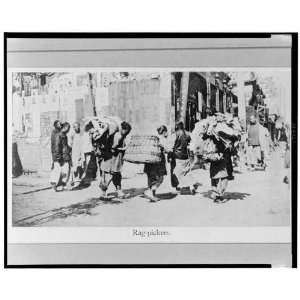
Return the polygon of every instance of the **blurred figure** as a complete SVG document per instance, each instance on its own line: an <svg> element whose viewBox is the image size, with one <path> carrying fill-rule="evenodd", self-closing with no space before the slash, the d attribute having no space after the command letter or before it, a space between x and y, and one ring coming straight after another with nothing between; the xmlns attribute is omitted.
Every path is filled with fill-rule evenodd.
<svg viewBox="0 0 300 300"><path fill-rule="evenodd" d="M278 134L277 139L279 143L280 151L282 157L284 156L287 146L288 139L286 131L286 129L283 122L282 121L281 126L278 130Z"/></svg>
<svg viewBox="0 0 300 300"><path fill-rule="evenodd" d="M284 177L283 182L287 184L288 184L289 188L290 186L290 157L291 153L290 152L290 148L288 144L286 144L286 149L284 157L284 167L286 170L286 175Z"/></svg>
<svg viewBox="0 0 300 300"><path fill-rule="evenodd" d="M13 127L12 133L13 131L12 140L12 175L13 177L17 177L23 174L23 169L22 165L18 151L18 148L16 136L16 132L14 129L14 124L12 124L12 129Z"/></svg>
<svg viewBox="0 0 300 300"><path fill-rule="evenodd" d="M270 146L270 134L267 128L264 126L260 124L259 125L259 138L261 150L261 162L263 166L266 166L266 162L265 160L269 158Z"/></svg>
<svg viewBox="0 0 300 300"><path fill-rule="evenodd" d="M258 162L261 158L261 153L259 137L259 125L254 115L253 114L250 118L250 123L247 130L248 134L248 149L247 147L248 153L248 167L250 167L250 170L254 170L258 163Z"/></svg>

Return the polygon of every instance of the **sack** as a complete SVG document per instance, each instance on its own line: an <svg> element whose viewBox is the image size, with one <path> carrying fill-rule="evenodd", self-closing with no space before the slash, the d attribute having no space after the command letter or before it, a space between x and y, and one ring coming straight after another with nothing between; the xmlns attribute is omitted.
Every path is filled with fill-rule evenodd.
<svg viewBox="0 0 300 300"><path fill-rule="evenodd" d="M204 154L205 150L205 140L202 139L202 137L198 137L194 139L193 138L191 144L193 148L191 149L194 154L200 156Z"/></svg>
<svg viewBox="0 0 300 300"><path fill-rule="evenodd" d="M161 162L162 157L161 152L159 145L159 139L157 136L147 135L133 135L131 138L125 153L124 160L133 163L157 163Z"/></svg>
<svg viewBox="0 0 300 300"><path fill-rule="evenodd" d="M114 116L105 116L99 120L102 120L100 121L107 124L108 125L108 129L109 135L111 135L120 130L121 121L118 117Z"/></svg>
<svg viewBox="0 0 300 300"><path fill-rule="evenodd" d="M222 159L223 155L217 152L217 147L213 140L211 139L205 139L203 145L203 152L202 157L204 161L208 162L217 161Z"/></svg>
<svg viewBox="0 0 300 300"><path fill-rule="evenodd" d="M90 117L86 118L87 122L85 124L91 123L93 128L92 133L94 142L95 141L96 141L102 137L105 132L108 132L108 135L112 135L121 129L120 128L121 121L118 117L112 116L102 116L100 117Z"/></svg>
<svg viewBox="0 0 300 300"><path fill-rule="evenodd" d="M217 123L216 127L215 128L216 133L219 134L223 134L225 136L232 137L236 135L235 131L225 123Z"/></svg>
<svg viewBox="0 0 300 300"><path fill-rule="evenodd" d="M210 153L215 153L217 152L217 148L216 145L213 140L209 138L209 139L204 140L203 143L203 155Z"/></svg>

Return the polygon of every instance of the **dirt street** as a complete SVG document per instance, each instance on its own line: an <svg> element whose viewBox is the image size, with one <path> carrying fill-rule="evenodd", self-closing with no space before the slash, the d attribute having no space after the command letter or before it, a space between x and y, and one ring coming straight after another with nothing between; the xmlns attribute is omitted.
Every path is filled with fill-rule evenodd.
<svg viewBox="0 0 300 300"><path fill-rule="evenodd" d="M74 191L55 192L49 188L48 178L44 176L40 177L33 175L24 175L13 180L13 194L12 198L13 222L14 226L288 226L290 222L290 207L289 186L283 183L283 178L287 171L283 166L283 161L278 152L273 152L266 171L258 170L252 172L245 170L235 172L235 181L230 181L226 194L228 201L221 204L215 204L209 197L210 183L208 170L194 170L192 176L200 184L196 195L177 195L170 186L170 178L166 176L163 186L158 190L159 202L151 203L142 194L146 187L146 175L141 173L141 168L128 164L124 166L124 173L123 188L128 195L128 199L120 200L114 197L114 191L111 185L109 192L112 197L110 201L99 200L99 194L98 181L94 181L88 188Z"/></svg>

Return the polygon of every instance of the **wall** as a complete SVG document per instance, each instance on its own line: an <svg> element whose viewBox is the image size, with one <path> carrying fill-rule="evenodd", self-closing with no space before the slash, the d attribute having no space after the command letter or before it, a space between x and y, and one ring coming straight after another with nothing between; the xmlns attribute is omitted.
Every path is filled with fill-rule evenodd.
<svg viewBox="0 0 300 300"><path fill-rule="evenodd" d="M116 115L122 119L128 121L133 127L132 133L148 134L152 134L156 132L156 128L163 124L170 127L172 123L171 108L171 73L163 73L157 78L150 79L132 80L116 82L111 83L108 89L108 113L111 115Z"/></svg>

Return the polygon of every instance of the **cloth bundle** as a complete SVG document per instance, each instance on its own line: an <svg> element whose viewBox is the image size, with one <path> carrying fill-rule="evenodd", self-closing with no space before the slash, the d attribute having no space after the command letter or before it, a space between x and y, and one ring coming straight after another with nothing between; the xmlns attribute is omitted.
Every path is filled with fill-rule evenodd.
<svg viewBox="0 0 300 300"><path fill-rule="evenodd" d="M237 119L233 119L228 117L223 114L218 114L214 117L210 117L204 120L197 123L191 135L192 140L190 149L197 155L201 157L207 161L216 161L222 159L223 155L217 152L216 142L220 142L224 145L224 149L229 149L233 150L237 145L239 139L241 135L241 127Z"/></svg>
<svg viewBox="0 0 300 300"><path fill-rule="evenodd" d="M203 150L202 155L201 155L204 161L208 161L209 162L213 161L217 161L223 158L223 157L222 153L218 153L216 144L212 138L209 138L203 141Z"/></svg>
<svg viewBox="0 0 300 300"><path fill-rule="evenodd" d="M149 135L133 135L130 140L123 160L133 163L159 163L161 160L161 150L159 146L159 139L157 136Z"/></svg>
<svg viewBox="0 0 300 300"><path fill-rule="evenodd" d="M89 124L91 128L90 133L92 137L93 142L96 142L101 139L101 138L106 132L108 135L112 135L121 129L120 128L121 121L118 117L110 116L104 116L102 117L92 117L86 118L86 120L85 125Z"/></svg>

